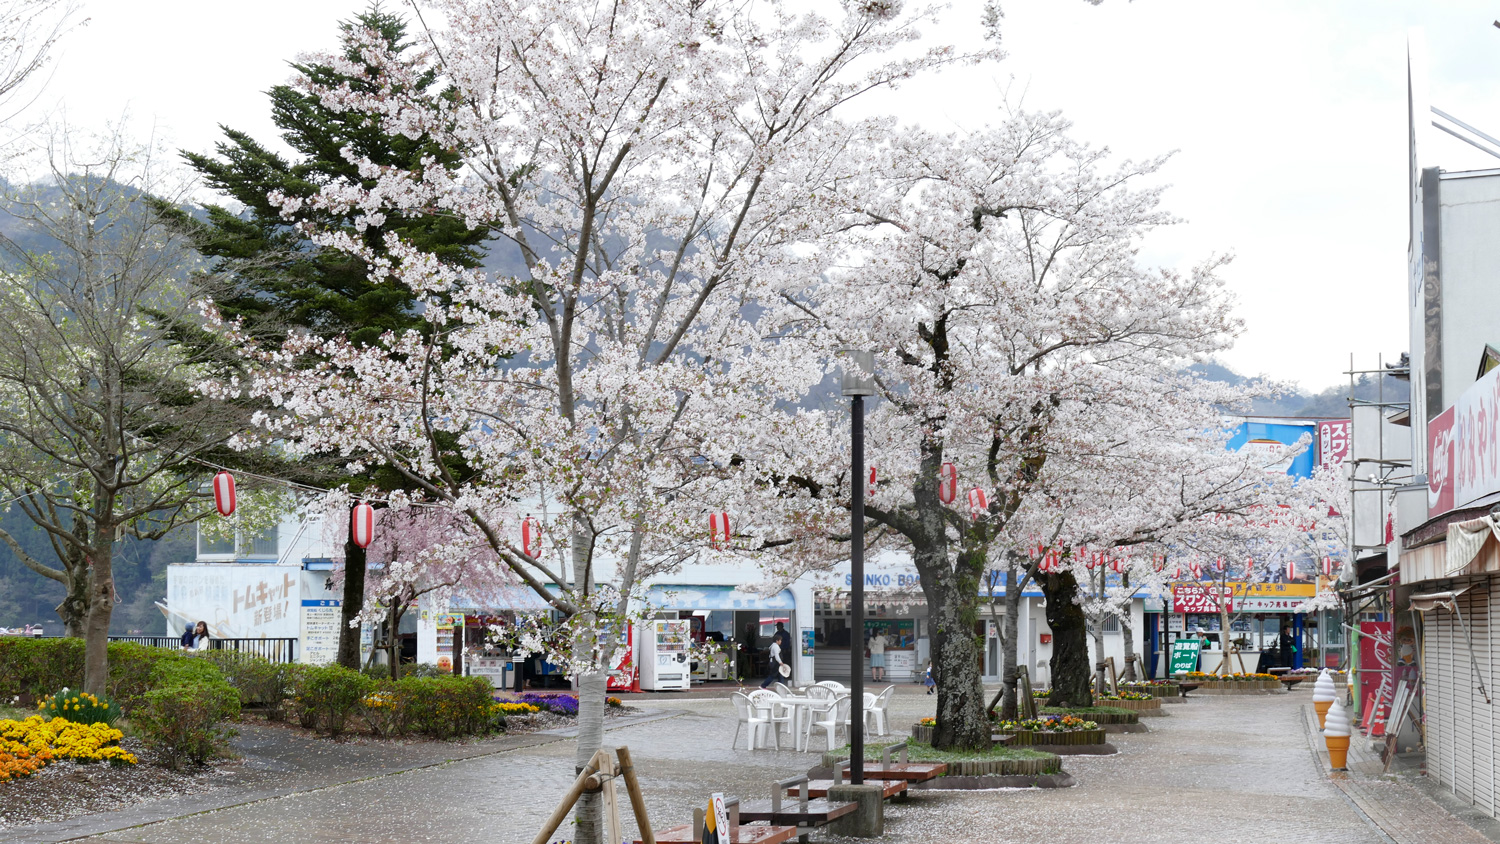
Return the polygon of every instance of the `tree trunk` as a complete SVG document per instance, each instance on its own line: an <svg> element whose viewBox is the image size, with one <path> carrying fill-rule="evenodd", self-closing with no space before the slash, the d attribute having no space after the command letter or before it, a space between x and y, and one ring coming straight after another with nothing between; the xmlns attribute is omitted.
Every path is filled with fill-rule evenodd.
<svg viewBox="0 0 1500 844"><path fill-rule="evenodd" d="M992 732L988 721L981 680L980 662L981 652L975 631L979 599L977 578L960 577L948 563L946 549L918 548L914 556L919 571L922 588L928 602L932 641L933 669L937 692L937 713L932 745L941 749L986 749L990 747Z"/></svg>
<svg viewBox="0 0 1500 844"><path fill-rule="evenodd" d="M577 681L579 707L577 721L579 729L575 754L575 770L582 770L602 744L607 673L600 669L581 675ZM573 839L574 844L605 844L602 811L602 801L597 793L584 793L576 803ZM587 653L595 646L593 641L581 641L582 637L573 645ZM586 630L593 626L585 624L581 627Z"/></svg>
<svg viewBox="0 0 1500 844"><path fill-rule="evenodd" d="M361 627L353 623L363 608L367 562L366 550L360 547L349 536L344 543L344 584L341 605L341 621L336 661L340 665L353 670L360 670ZM459 643L455 642L455 648L460 647Z"/></svg>
<svg viewBox="0 0 1500 844"><path fill-rule="evenodd" d="M1001 716L1002 720L1016 720L1019 716L1018 690L1020 649L1018 640L1019 616L1022 607L1025 569L1012 563L1009 572L1005 597L1006 615L1004 621L1004 640L1002 648L1002 656L1004 663L1002 689Z"/></svg>
<svg viewBox="0 0 1500 844"><path fill-rule="evenodd" d="M1124 611L1121 616L1121 629L1125 652L1125 663L1120 679L1127 682L1138 680L1136 665L1138 654L1135 648L1132 607L1133 597L1126 602ZM1125 584L1128 588L1128 579ZM1143 665L1141 671L1145 670Z"/></svg>
<svg viewBox="0 0 1500 844"><path fill-rule="evenodd" d="M1100 695L1106 694L1109 690L1105 659L1105 643L1103 629L1105 618L1099 618L1091 627L1091 636L1094 645L1093 652L1095 678L1094 683L1094 693Z"/></svg>
<svg viewBox="0 0 1500 844"><path fill-rule="evenodd" d="M85 631L84 690L95 695L106 695L109 676L107 646L113 607L112 549L113 541L113 525L100 525L94 533L93 572L87 591L88 609Z"/></svg>
<svg viewBox="0 0 1500 844"><path fill-rule="evenodd" d="M1048 705L1059 705L1065 702L1072 706L1091 706L1093 702L1090 686L1091 671L1088 658L1087 623L1083 611L1076 601L1078 589L1077 581L1071 571L1045 575L1039 578L1046 602L1046 616L1053 635L1053 649L1050 663L1051 677L1051 694L1048 699Z"/></svg>
<svg viewBox="0 0 1500 844"><path fill-rule="evenodd" d="M66 594L62 602L56 607L56 611L63 624L64 636L79 638L85 637L90 603L89 589L91 580L86 569L82 574L69 571L65 584Z"/></svg>

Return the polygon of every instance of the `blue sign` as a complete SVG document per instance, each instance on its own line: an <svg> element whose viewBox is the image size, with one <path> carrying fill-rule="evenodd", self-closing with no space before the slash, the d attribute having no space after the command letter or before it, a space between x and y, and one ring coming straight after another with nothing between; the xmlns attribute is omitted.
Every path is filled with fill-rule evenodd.
<svg viewBox="0 0 1500 844"><path fill-rule="evenodd" d="M1265 452L1269 456L1276 451L1293 449L1305 435L1308 439L1307 448L1290 461L1283 461L1285 474L1301 478L1311 477L1314 466L1314 453L1313 440L1315 436L1316 421L1310 420L1304 423L1291 420L1278 421L1247 419L1236 428L1227 446L1231 451L1239 452L1248 450Z"/></svg>

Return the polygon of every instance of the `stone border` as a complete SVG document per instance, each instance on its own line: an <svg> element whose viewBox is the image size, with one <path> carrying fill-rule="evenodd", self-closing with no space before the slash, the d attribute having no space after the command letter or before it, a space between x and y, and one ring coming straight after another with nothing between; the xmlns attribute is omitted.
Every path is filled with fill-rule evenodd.
<svg viewBox="0 0 1500 844"><path fill-rule="evenodd" d="M1052 753L1062 756L1084 755L1097 756L1114 755L1118 753L1118 749L1113 744L1105 743L1081 745L1035 745L1029 749Z"/></svg>
<svg viewBox="0 0 1500 844"><path fill-rule="evenodd" d="M1063 732L1022 730L1006 733L1013 736L1009 746L1038 748L1042 745L1066 746L1105 744L1105 729L1081 730Z"/></svg>

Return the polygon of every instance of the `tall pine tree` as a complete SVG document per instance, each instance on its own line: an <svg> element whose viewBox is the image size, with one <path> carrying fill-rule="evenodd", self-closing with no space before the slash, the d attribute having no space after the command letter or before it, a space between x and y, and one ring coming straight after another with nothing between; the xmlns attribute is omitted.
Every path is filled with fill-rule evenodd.
<svg viewBox="0 0 1500 844"><path fill-rule="evenodd" d="M227 318L242 318L251 332L269 338L302 329L324 337L344 335L357 344L377 344L385 331L427 330L408 286L371 276L366 262L311 243L289 223L267 197L273 192L309 198L326 185L347 181L371 186L342 153L347 148L385 167L416 171L425 158L452 169L460 168L466 150L441 147L425 135L414 138L388 133L368 113L330 111L314 96L283 84L270 90L273 119L294 156L288 159L245 133L226 126L213 156L187 152L183 156L210 186L244 207L239 212L220 205L207 205L203 219L172 205L158 204L156 210L190 238L199 251L212 260L216 305ZM383 225L357 230L354 209L341 216L311 211L304 219L322 228L344 230L380 252L390 231L458 266L477 266L489 232L450 215L418 213L388 215ZM349 625L363 607L366 553L346 537L344 589L338 663L355 669L359 665L358 631ZM402 55L409 49L405 21L376 5L340 26L345 57L362 63L360 46L372 33ZM395 473L377 469L368 477L340 477L336 468L290 463L278 468L284 477L316 485L348 483L355 492L371 484L388 490L404 484ZM381 71L366 64L366 78L343 74L328 65L292 63L296 72L317 85L347 84L356 89L369 89ZM435 68L420 75L422 96L442 97Z"/></svg>

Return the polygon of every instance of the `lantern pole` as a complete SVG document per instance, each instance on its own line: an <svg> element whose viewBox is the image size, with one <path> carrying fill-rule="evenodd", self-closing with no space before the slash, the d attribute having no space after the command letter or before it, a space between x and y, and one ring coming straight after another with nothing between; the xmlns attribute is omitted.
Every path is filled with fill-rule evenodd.
<svg viewBox="0 0 1500 844"><path fill-rule="evenodd" d="M850 766L850 782L855 785L863 784L864 737L863 680L864 656L864 546L865 490L864 419L864 396L874 395L873 352L846 348L849 359L842 376L842 394L851 398L851 559L851 602L852 606L850 646L851 677L849 730L851 747Z"/></svg>

